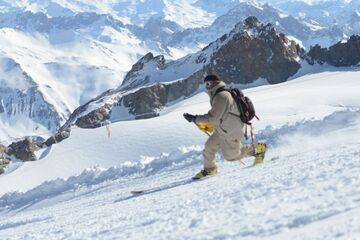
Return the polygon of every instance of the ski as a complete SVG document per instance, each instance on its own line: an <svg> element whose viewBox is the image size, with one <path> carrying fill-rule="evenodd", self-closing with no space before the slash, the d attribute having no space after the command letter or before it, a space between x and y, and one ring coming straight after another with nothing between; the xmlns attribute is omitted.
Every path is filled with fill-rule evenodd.
<svg viewBox="0 0 360 240"><path fill-rule="evenodd" d="M142 194L152 190L148 189L145 189L143 190L134 190L130 192L131 194L136 195Z"/></svg>
<svg viewBox="0 0 360 240"><path fill-rule="evenodd" d="M179 186L188 184L194 181L195 180L189 179L186 179L182 180L166 184L149 188L145 189L133 190L129 192L133 195L139 195L146 194L150 193L157 192L174 188Z"/></svg>
<svg viewBox="0 0 360 240"><path fill-rule="evenodd" d="M151 188L134 190L133 190L129 192L133 195L140 195L150 193L157 192L161 191L166 190L180 186L192 183L193 182L197 182L205 180L215 176L219 174L213 174L215 175L211 175L198 179L193 179L193 178L181 180L179 181L166 184L160 186L156 186Z"/></svg>

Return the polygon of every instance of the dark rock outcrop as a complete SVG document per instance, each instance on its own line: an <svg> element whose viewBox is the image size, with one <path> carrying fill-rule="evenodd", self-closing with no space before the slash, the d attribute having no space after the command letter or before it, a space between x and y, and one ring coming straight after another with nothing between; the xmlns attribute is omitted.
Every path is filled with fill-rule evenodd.
<svg viewBox="0 0 360 240"><path fill-rule="evenodd" d="M157 83L149 87L139 89L133 93L125 95L119 102L117 105L122 105L125 107L129 108L129 113L135 115L135 119L140 119L151 118L159 115L158 114L157 111L164 107L167 103L178 99L182 97L186 97L191 95L199 88L201 81L198 79L202 79L205 71L199 71L186 79L186 81L177 81L170 84Z"/></svg>
<svg viewBox="0 0 360 240"><path fill-rule="evenodd" d="M14 142L7 147L7 152L5 152L9 155L12 155L19 159L23 161L35 161L36 159L35 151L39 149L38 145L36 142L32 142L30 138L24 138L26 139L18 142Z"/></svg>
<svg viewBox="0 0 360 240"><path fill-rule="evenodd" d="M322 64L326 63L337 67L346 66L352 66L357 65L360 61L360 36L356 35L352 35L347 42L339 42L332 46L328 48L322 48L318 45L313 46L309 51L306 56L307 56L307 61L311 64L316 64L314 63Z"/></svg>
<svg viewBox="0 0 360 240"><path fill-rule="evenodd" d="M0 145L0 174L4 173L4 168L10 163L9 159L6 158L5 153L7 151L7 147L1 144Z"/></svg>
<svg viewBox="0 0 360 240"><path fill-rule="evenodd" d="M47 139L44 143L46 146L50 146L56 143L58 143L69 137L70 137L71 128L68 128L59 132Z"/></svg>
<svg viewBox="0 0 360 240"><path fill-rule="evenodd" d="M212 57L212 61L211 68L215 70L218 74L223 79L228 83L250 83L260 78L268 79L269 83L274 84L286 81L289 77L293 75L299 70L301 66L296 60L304 51L300 46L293 41L287 39L285 35L277 33L272 24L263 25L254 17L250 17L245 20L243 27L242 25L243 30L233 34L223 36L220 40L226 42Z"/></svg>
<svg viewBox="0 0 360 240"><path fill-rule="evenodd" d="M106 104L101 107L97 109L92 111L86 115L81 117L77 119L75 123L78 127L83 128L96 128L102 126L102 123L109 119L112 106L110 104Z"/></svg>
<svg viewBox="0 0 360 240"><path fill-rule="evenodd" d="M122 100L124 106L129 108L129 113L133 114L139 118L149 118L157 116L156 109L160 109L162 107L166 104L166 95L165 86L159 83L147 88L143 88L135 92L136 93L126 95Z"/></svg>

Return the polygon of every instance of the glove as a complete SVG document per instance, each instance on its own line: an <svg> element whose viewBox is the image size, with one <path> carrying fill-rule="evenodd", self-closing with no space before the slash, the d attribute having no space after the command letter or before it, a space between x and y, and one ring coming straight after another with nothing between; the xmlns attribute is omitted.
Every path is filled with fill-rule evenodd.
<svg viewBox="0 0 360 240"><path fill-rule="evenodd" d="M188 113L184 113L183 115L185 119L189 122L194 122L195 124L196 116L197 115L192 115Z"/></svg>
<svg viewBox="0 0 360 240"><path fill-rule="evenodd" d="M214 127L212 123L196 123L196 124L201 131L211 133L214 131Z"/></svg>

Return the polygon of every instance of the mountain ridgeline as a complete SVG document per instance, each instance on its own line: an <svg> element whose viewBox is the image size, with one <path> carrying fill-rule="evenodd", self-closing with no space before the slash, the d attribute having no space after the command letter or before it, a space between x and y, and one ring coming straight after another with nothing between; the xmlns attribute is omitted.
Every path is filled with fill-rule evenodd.
<svg viewBox="0 0 360 240"><path fill-rule="evenodd" d="M115 119L110 116L119 108L126 108L131 115L136 119L153 117L158 115L158 111L171 102L191 95L199 90L203 78L206 74L216 72L226 83L243 84L248 84L260 79L265 79L271 84L281 83L287 80L297 72L306 61L309 65L326 63L335 66L350 66L358 64L360 53L359 45L360 41L358 36L352 36L347 43L338 43L327 49L318 46L312 47L308 53L295 42L289 39L285 34L277 32L272 24L263 24L255 17L249 17L242 23L237 24L230 33L224 35L200 51L196 53L175 61L167 62L163 55L155 56L151 53L147 54L138 61L126 75L122 84L118 89L106 92L101 98L96 98L96 104L104 103L95 110L87 112L90 105L93 110L95 101L89 102L87 106L82 106L82 111L72 115L66 126L73 123L82 128L92 128L101 126L105 120L119 121L123 119ZM108 103L111 98L112 105Z"/></svg>
<svg viewBox="0 0 360 240"><path fill-rule="evenodd" d="M324 63L338 67L350 66L357 65L360 61L360 36L356 35L352 35L347 42L339 42L328 48L323 48L318 44L312 47L311 48L307 55L310 63L313 64L317 63L320 64L324 64Z"/></svg>
<svg viewBox="0 0 360 240"><path fill-rule="evenodd" d="M198 52L175 61L167 62L163 55L155 56L151 53L147 54L138 61L126 75L122 84L117 90L109 91L103 99L105 107L105 99L112 99L114 109L105 112L109 115L105 116L98 113L102 107L78 118L73 115L69 121L76 119L75 124L80 127L87 128L100 126L103 120L110 119L113 111L120 107L125 107L136 118L146 118L156 116L158 110L164 107L168 103L191 95L198 91L204 77L207 73L215 72L227 83L235 83L248 84L260 79L266 79L272 84L283 82L293 75L301 68L300 59L305 55L305 51L295 42L289 39L283 34L276 31L273 25L261 23L256 17L249 17L242 23L237 24L229 34L224 35ZM98 116L98 121L94 120L94 116Z"/></svg>
<svg viewBox="0 0 360 240"><path fill-rule="evenodd" d="M199 51L174 61L167 61L163 55L155 56L150 52L143 56L131 69L126 75L121 85L117 88L108 90L75 110L54 136L36 145L40 147L49 146L70 136L70 127L74 124L81 128L96 128L109 123L129 119L144 119L158 116L161 109L175 101L181 100L194 94L201 90L202 81L205 75L212 73L218 74L222 80L229 84L249 84L261 79L267 80L271 84L285 82L300 70L303 64L327 64L335 66L351 66L359 64L360 48L360 36L353 36L346 42L340 42L328 48L322 48L318 45L312 47L308 53L298 44L294 41L289 39L285 34L278 32L272 24L265 24L252 16L237 24L231 32L222 36Z"/></svg>
<svg viewBox="0 0 360 240"><path fill-rule="evenodd" d="M113 113L113 106L124 108L122 114L129 112L137 118L156 116L156 111L148 111L152 109L160 108L171 99L178 99L180 94L186 96L185 92L178 92L171 83L179 82L179 89L187 89L187 94L192 94L197 85L195 79L193 84L182 82L195 74L204 68L215 70L220 73L227 82L251 83L256 76L274 83L287 79L287 74L299 67L292 61L283 61L282 55L289 59L298 51L290 39L294 40L307 50L316 43L324 49L359 32L360 6L357 0L350 1L336 1L329 4L321 2L314 4L282 1L263 4L256 1L212 1L204 0L192 1L158 0L156 5L152 0L137 1L125 0L118 3L106 1L76 1L62 0L29 2L18 0L13 1L1 1L0 26L1 57L4 61L1 90L0 113L0 139L8 139L30 135L53 134L68 120L67 124L76 122L78 118L83 117L77 124L83 127L98 126L110 116L110 120L119 120L122 116ZM18 101L16 94L10 94L13 100L6 96L9 92L6 87L12 81L6 71L6 60L13 61L27 77L18 76L18 85L12 85L11 91L33 96L32 91L37 93L36 101L32 103L31 112L22 106L22 101ZM266 29L266 24L253 32L260 35L255 37L251 31L240 33L242 27L248 16L255 16L261 23L272 23L276 30L286 35L287 39L278 38L273 42L264 43L260 37L275 39ZM134 93L137 88L146 88L156 83L167 83L162 87L155 90L141 90L146 99L154 99L152 92L156 90L159 94L155 101L143 102L128 95L130 89ZM314 49L309 61L314 61L319 56L317 63L326 62L329 57L322 51ZM140 56L144 56L132 70L133 74L126 74ZM293 46L284 48L278 41L286 41ZM100 103L95 106L94 96ZM32 79L32 85L28 85L28 79ZM53 113L47 115L44 111Z"/></svg>

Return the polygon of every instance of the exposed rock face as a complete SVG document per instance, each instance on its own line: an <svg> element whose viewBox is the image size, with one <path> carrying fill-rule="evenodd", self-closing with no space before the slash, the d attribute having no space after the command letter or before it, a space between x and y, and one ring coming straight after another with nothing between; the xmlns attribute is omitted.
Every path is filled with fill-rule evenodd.
<svg viewBox="0 0 360 240"><path fill-rule="evenodd" d="M300 65L296 60L304 51L295 42L288 39L282 34L277 33L271 24L263 25L254 17L248 17L243 26L243 30L232 34L223 36L220 40L226 42L212 57L211 66L220 76L224 80L229 83L250 83L259 78L264 78L273 84L283 82L296 73L300 69Z"/></svg>
<svg viewBox="0 0 360 240"><path fill-rule="evenodd" d="M343 43L339 42L329 48L322 48L318 45L316 45L310 49L310 50L307 54L308 63L312 64L317 63L322 64L327 63L327 64L339 67L342 66L350 66L357 65L360 61L360 36L354 35L353 34L347 42Z"/></svg>
<svg viewBox="0 0 360 240"><path fill-rule="evenodd" d="M27 139L17 142L15 142L11 144L7 147L7 154L9 155L13 155L18 159L22 160L23 161L35 161L36 159L35 151L38 150L38 146L37 143L33 142L28 138L25 138Z"/></svg>
<svg viewBox="0 0 360 240"><path fill-rule="evenodd" d="M149 87L140 89L132 94L128 94L121 98L118 105L122 105L129 108L129 113L135 115L135 119L140 119L149 118L153 117L158 116L157 110L159 110L163 107L169 102L173 101L185 96L189 96L196 91L200 87L200 83L199 79L202 79L204 72L200 71L192 75L185 81L177 81L170 84L166 84L158 83Z"/></svg>
<svg viewBox="0 0 360 240"><path fill-rule="evenodd" d="M4 169L10 162L7 158L6 160L5 153L7 149L6 146L0 144L0 174L4 173Z"/></svg>
<svg viewBox="0 0 360 240"><path fill-rule="evenodd" d="M122 99L124 106L129 108L129 112L140 117L137 118L149 118L157 116L156 109L159 109L166 104L166 95L165 86L159 83L147 88L143 88L133 94L128 94Z"/></svg>
<svg viewBox="0 0 360 240"><path fill-rule="evenodd" d="M96 128L102 126L102 123L107 120L109 119L111 109L111 105L109 104L105 104L105 105L95 110L84 116L77 119L75 123L78 127L85 128Z"/></svg>
<svg viewBox="0 0 360 240"><path fill-rule="evenodd" d="M44 143L47 146L51 146L53 144L58 143L69 137L70 137L71 128L68 128L64 130L59 132L47 139Z"/></svg>

